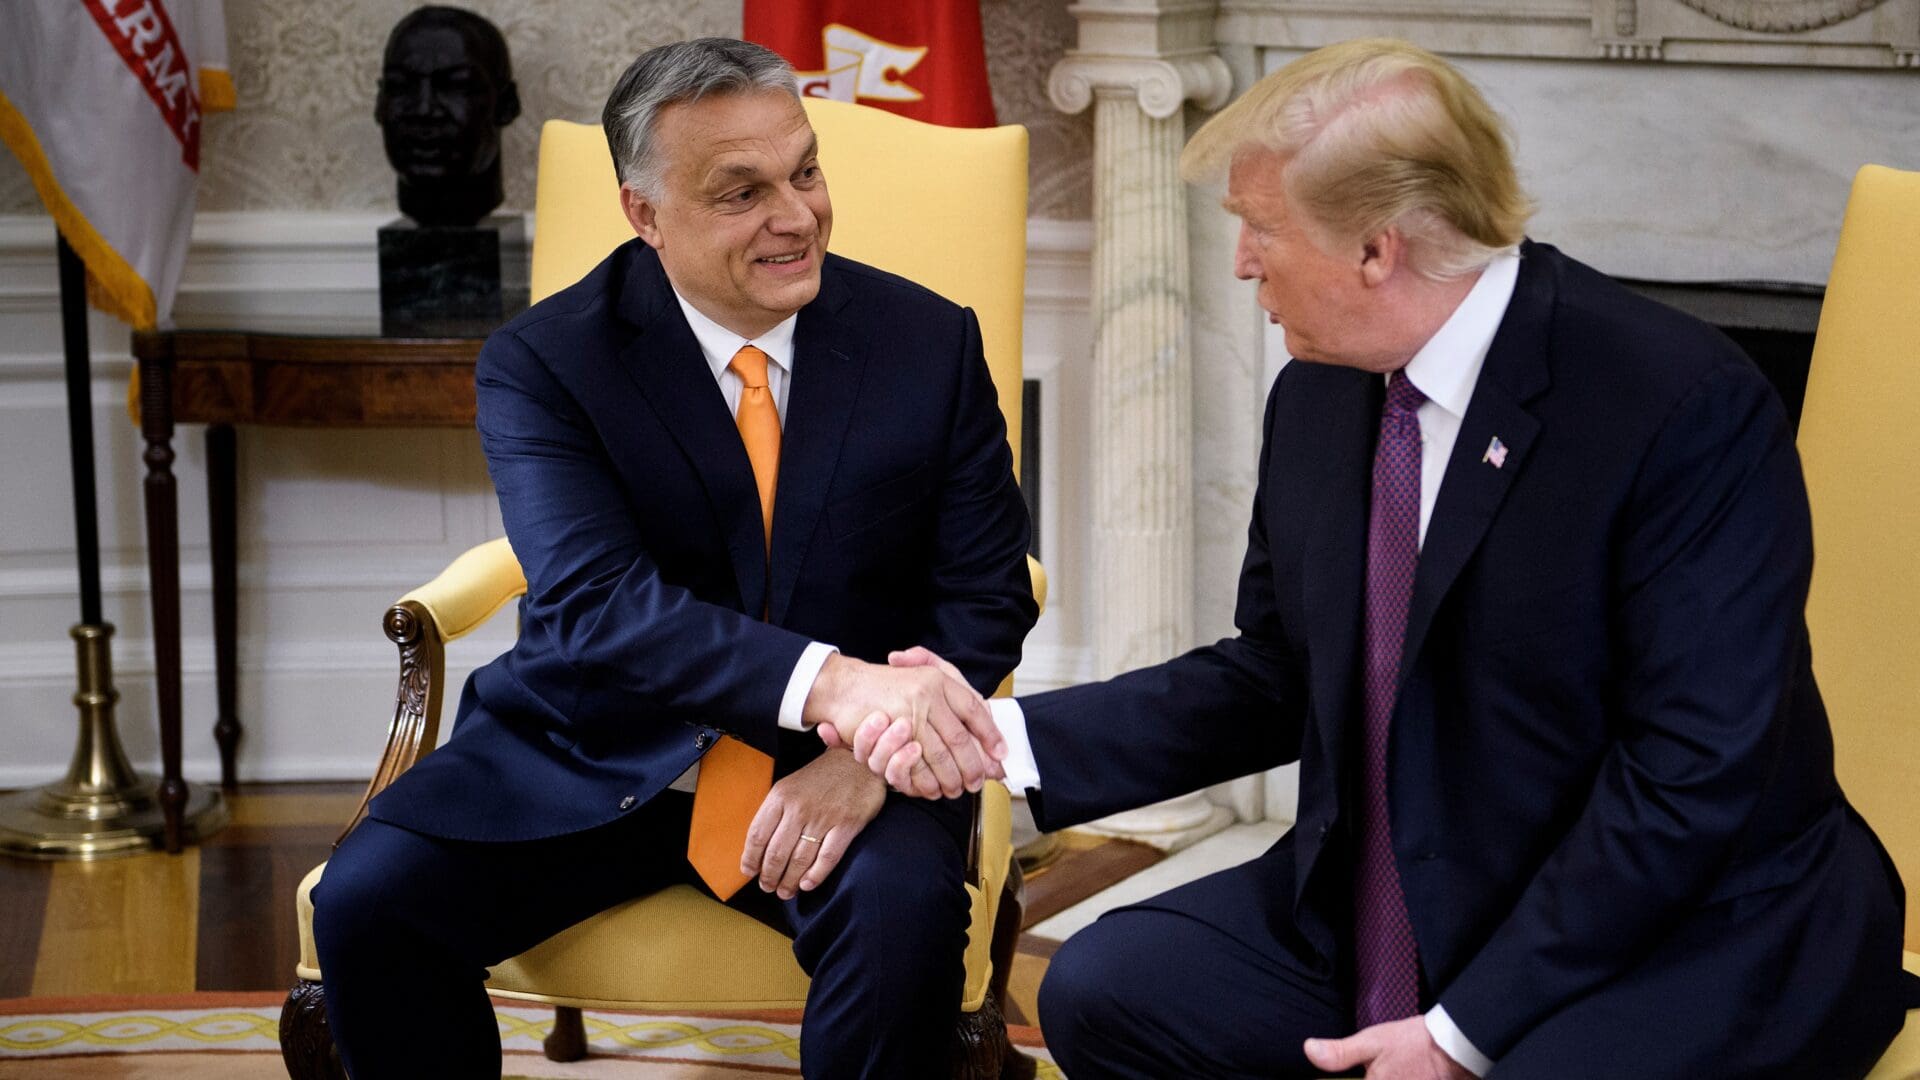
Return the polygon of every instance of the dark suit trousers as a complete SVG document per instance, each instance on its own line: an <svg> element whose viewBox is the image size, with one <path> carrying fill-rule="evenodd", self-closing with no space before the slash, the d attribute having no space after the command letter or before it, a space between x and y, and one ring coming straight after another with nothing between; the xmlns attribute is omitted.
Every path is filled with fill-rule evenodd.
<svg viewBox="0 0 1920 1080"><path fill-rule="evenodd" d="M1539 1025L1497 1061L1487 1080L1692 1080L1703 1077L1749 1080L1842 1080L1864 1076L1900 1028L1899 917L1884 910L1895 898L1852 888L1850 874L1826 874L1805 889L1771 888L1706 906L1662 941L1651 959ZM1328 975L1293 928L1286 888L1293 880L1291 861L1269 854L1109 914L1068 940L1054 957L1040 990L1040 1018L1049 1048L1071 1080L1158 1080L1173 1077L1237 1078L1316 1077L1300 1046L1306 1037L1349 1035L1353 1022L1343 980ZM1850 860L1880 858L1863 830L1843 836ZM1783 925L1798 928L1795 937L1756 944L1742 928ZM1779 1008L1757 1012L1736 989L1766 986ZM1859 927L1873 927L1873 941L1859 941Z"/></svg>
<svg viewBox="0 0 1920 1080"><path fill-rule="evenodd" d="M355 1079L500 1076L501 1050L492 1008L483 986L487 968L579 921L627 899L679 882L698 883L684 856L691 797L671 790L608 826L536 841L493 843L434 838L369 818L339 847L314 895L316 943L324 977L329 1023L347 1069ZM819 888L785 903L747 884L732 903L793 933L795 956L812 977L802 1041L802 1073L811 1078L890 1078L944 1074L961 992L968 912L963 866L970 807L963 799L932 805L891 795L879 816L854 840L834 874Z"/></svg>
<svg viewBox="0 0 1920 1080"><path fill-rule="evenodd" d="M1266 857L1203 878L1135 905L1114 910L1069 939L1052 959L1039 994L1040 1019L1049 1049L1071 1080L1161 1080L1172 1077L1204 1077L1214 1080L1321 1076L1305 1059L1302 1043L1309 1037L1343 1037L1353 1030L1348 994L1280 915L1290 904L1274 905L1276 884L1292 882L1290 861Z"/></svg>

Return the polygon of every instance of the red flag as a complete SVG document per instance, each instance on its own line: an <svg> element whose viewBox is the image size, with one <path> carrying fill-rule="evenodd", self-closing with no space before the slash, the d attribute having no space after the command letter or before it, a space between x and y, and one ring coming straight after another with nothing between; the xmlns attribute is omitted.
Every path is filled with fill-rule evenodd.
<svg viewBox="0 0 1920 1080"><path fill-rule="evenodd" d="M919 120L953 126L982 127L996 124L986 67L978 0L743 0L743 37L773 49L794 65L803 94L871 104Z"/></svg>

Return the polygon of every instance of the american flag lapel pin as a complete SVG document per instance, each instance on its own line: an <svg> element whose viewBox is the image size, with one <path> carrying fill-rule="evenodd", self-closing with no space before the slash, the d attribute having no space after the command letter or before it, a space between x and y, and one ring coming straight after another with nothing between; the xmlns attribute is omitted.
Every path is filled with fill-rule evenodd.
<svg viewBox="0 0 1920 1080"><path fill-rule="evenodd" d="M1496 469L1503 468L1508 452L1508 448L1496 435L1491 440L1483 456L1482 460L1493 465Z"/></svg>

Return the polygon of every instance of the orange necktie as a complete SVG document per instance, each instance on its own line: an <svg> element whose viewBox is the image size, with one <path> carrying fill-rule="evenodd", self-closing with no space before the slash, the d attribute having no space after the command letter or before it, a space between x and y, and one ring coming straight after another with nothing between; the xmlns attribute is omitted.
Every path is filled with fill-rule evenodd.
<svg viewBox="0 0 1920 1080"><path fill-rule="evenodd" d="M721 739L702 759L697 781L688 846L688 860L720 900L726 900L754 876L739 869L749 825L772 787L773 758L730 735ZM728 366L744 383L735 420L755 477L767 543L770 547L774 492L778 471L781 436L779 417L768 384L766 354L751 345L740 348Z"/></svg>

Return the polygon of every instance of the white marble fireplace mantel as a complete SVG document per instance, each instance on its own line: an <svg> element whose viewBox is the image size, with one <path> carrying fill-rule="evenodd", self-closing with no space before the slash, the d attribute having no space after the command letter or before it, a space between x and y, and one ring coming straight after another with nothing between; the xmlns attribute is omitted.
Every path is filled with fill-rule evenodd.
<svg viewBox="0 0 1920 1080"><path fill-rule="evenodd" d="M1384 34L1408 37L1442 53L1516 57L1867 68L1920 68L1920 0L1465 0L1222 0L1216 27L1217 42L1314 47L1349 38Z"/></svg>

